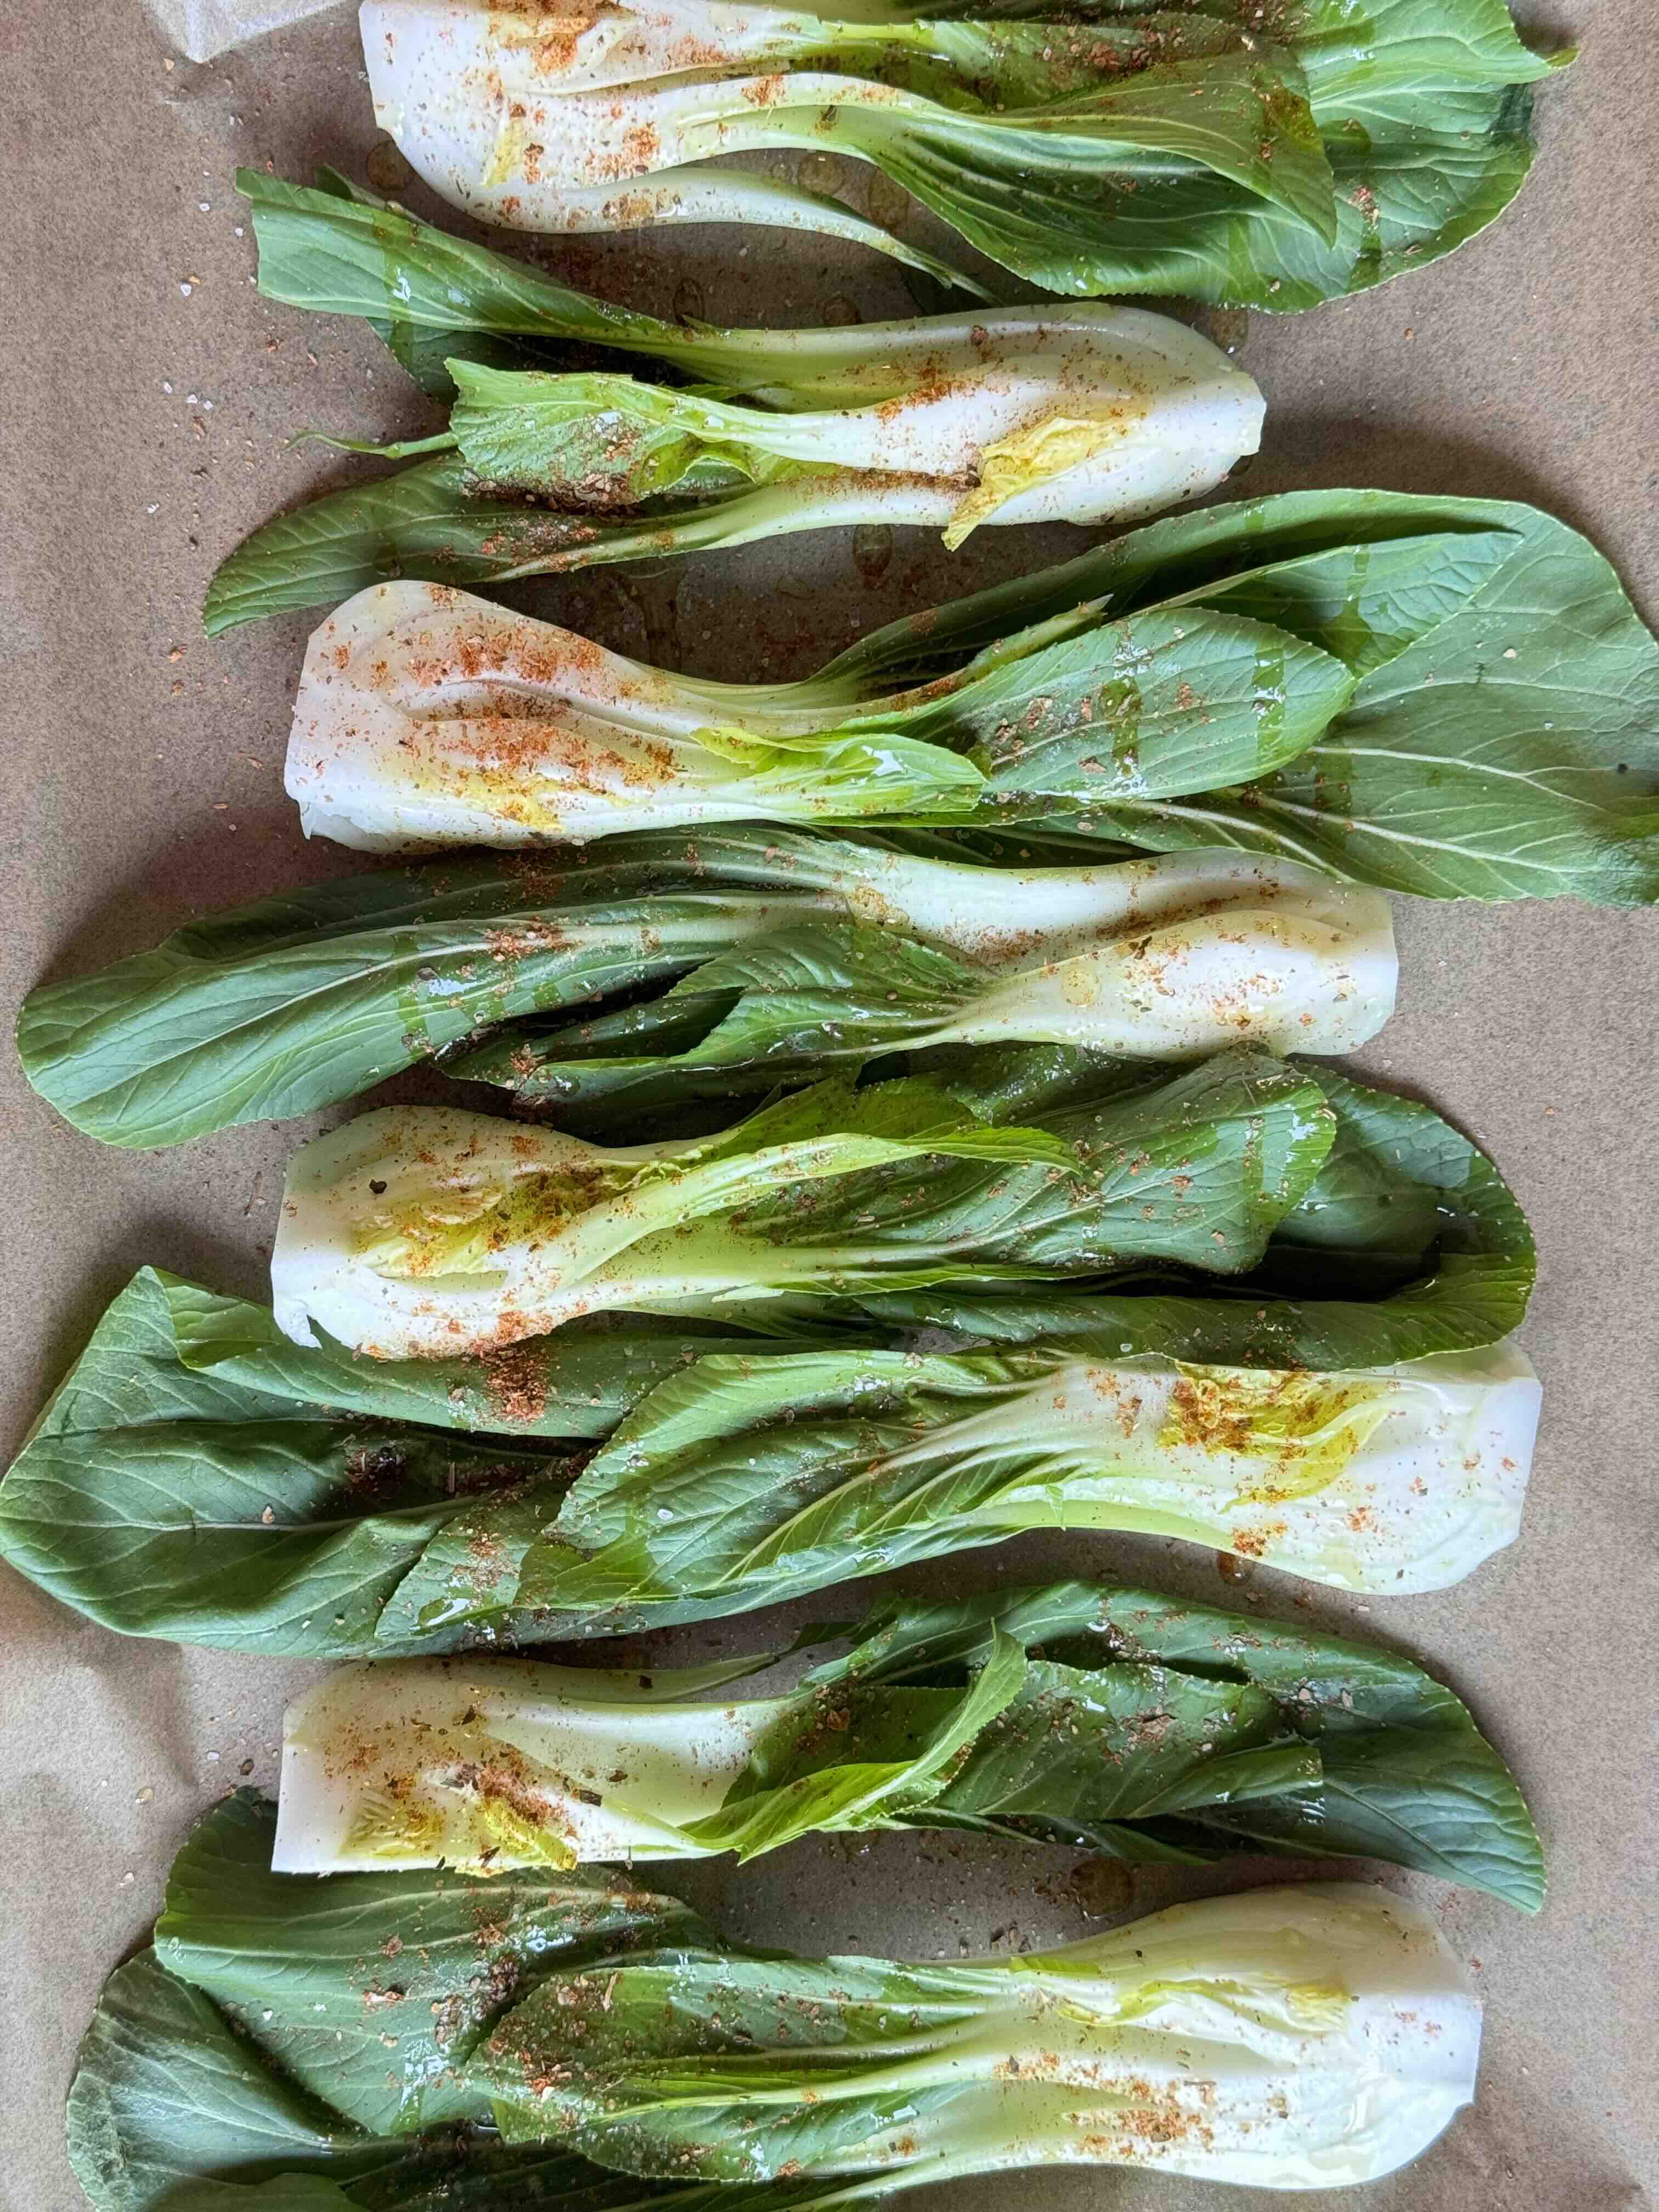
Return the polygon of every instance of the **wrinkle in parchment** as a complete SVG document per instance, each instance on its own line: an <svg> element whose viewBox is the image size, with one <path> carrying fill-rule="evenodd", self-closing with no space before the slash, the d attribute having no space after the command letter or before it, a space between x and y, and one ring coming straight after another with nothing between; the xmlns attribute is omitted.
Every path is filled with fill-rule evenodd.
<svg viewBox="0 0 1659 2212"><path fill-rule="evenodd" d="M148 11L167 43L191 62L202 63L277 29L284 28L339 4L341 0L145 0Z"/></svg>

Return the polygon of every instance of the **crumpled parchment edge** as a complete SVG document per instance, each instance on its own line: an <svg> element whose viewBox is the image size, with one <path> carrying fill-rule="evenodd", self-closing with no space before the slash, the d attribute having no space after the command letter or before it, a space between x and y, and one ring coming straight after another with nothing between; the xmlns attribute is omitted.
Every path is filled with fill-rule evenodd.
<svg viewBox="0 0 1659 2212"><path fill-rule="evenodd" d="M201 63L343 3L343 0L145 0L146 9L161 33L173 49L193 63Z"/></svg>

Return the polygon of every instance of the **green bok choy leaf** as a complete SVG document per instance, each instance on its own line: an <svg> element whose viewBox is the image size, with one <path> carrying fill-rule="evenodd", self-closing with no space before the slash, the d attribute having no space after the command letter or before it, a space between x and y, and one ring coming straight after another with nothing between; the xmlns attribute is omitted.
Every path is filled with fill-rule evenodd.
<svg viewBox="0 0 1659 2212"><path fill-rule="evenodd" d="M488 2106L441 2078L477 2050L497 2020L558 1960L615 1957L645 1940L700 1935L696 1916L673 1901L585 1876L565 1881L382 1878L307 1893L331 1911L291 1917L308 1892L269 1871L275 1809L242 1791L210 1812L175 1860L156 1941L109 1978L80 2051L66 2118L70 2161L96 2212L483 2212L503 2203L571 2212L805 2212L830 2192L780 2185L757 2192L653 2186L607 2173L555 2143L508 2146L489 2124Z"/></svg>
<svg viewBox="0 0 1659 2212"><path fill-rule="evenodd" d="M235 1649L336 1656L375 1649L376 1629L402 1578L449 1525L487 1500L506 1521L553 1513L588 1449L649 1389L734 1337L715 1326L632 1320L579 1323L485 1361L362 1362L331 1343L298 1347L280 1332L269 1309L210 1292L159 1270L142 1269L106 1310L79 1359L40 1415L0 1489L0 1557L66 1603L117 1632Z"/></svg>
<svg viewBox="0 0 1659 2212"><path fill-rule="evenodd" d="M1571 896L1611 905L1659 899L1659 647L1603 556L1569 526L1525 504L1345 490L1293 494L1166 518L1048 571L893 623L848 650L811 681L835 699L877 696L946 674L997 639L1097 603L1120 621L1145 610L1201 606L1263 620L1341 659L1359 681L1346 706L1296 762L1243 784L1169 802L1114 799L1050 810L1047 825L1073 860L1082 839L1100 836L1163 850L1220 844L1293 858L1350 879L1431 897ZM1048 858L1036 823L1015 839L963 837L964 848Z"/></svg>

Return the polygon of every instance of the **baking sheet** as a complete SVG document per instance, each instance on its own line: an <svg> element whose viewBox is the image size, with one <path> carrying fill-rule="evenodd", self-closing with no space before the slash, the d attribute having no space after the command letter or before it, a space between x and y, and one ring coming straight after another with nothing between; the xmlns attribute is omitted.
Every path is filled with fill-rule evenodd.
<svg viewBox="0 0 1659 2212"><path fill-rule="evenodd" d="M173 53L136 0L15 0L0 34L8 104L0 256L9 327L0 622L7 890L4 996L146 945L191 915L360 864L298 837L279 768L306 619L269 622L209 646L198 612L211 567L257 520L331 476L329 460L283 447L300 426L388 435L425 427L426 406L366 334L261 303L231 172L242 161L301 178L322 158L395 187L399 167L374 131L350 14L337 10L198 68ZM1546 1413L1523 1540L1456 1591L1370 1607L1316 1594L1309 1618L1363 1627L1425 1658L1469 1698L1528 1788L1550 1852L1552 1896L1537 1922L1425 1881L1415 1884L1466 1956L1489 2007L1480 2102L1426 2158L1389 2183L1341 2194L1349 2212L1613 2212L1648 2203L1659 2174L1653 1948L1659 1272L1653 1198L1659 918L1563 908L1447 908L1400 902L1402 1009L1361 1066L1433 1098L1492 1149L1535 1222L1544 1271L1524 1340L1546 1382ZM1547 26L1587 42L1577 70L1540 99L1542 155L1519 206L1475 245L1402 284L1297 319L1249 318L1242 356L1269 395L1267 444L1243 489L1352 483L1534 499L1593 532L1653 620L1659 613L1658 423L1650 173L1659 71L1650 0L1561 0ZM100 1979L147 1931L172 1854L200 1808L239 1779L272 1784L282 1700L308 1670L117 1639L5 1572L0 1652L0 2047L6 2212L75 2212L82 2202L62 2154L61 2100ZM283 1158L316 1124L245 1129L157 1155L105 1152L53 1118L3 1054L9 1449L130 1272L146 1261L258 1296ZM544 589L544 610L623 650L730 678L801 672L872 623L1077 550L1081 532L984 531L952 560L921 534L811 539ZM1073 1936L1091 1928L1066 1855L896 1837L808 1842L738 1875L704 1866L690 1883L734 1931L798 1947L944 1954ZM905 277L857 252L726 231L559 246L550 265L611 297L741 323L912 313ZM1224 1599L1211 1556L1154 1542L1031 1539L961 1561L956 1586L1085 1571L1085 1565ZM1255 2195L1089 2171L1018 2182L1040 2212L1255 2206ZM1009 2192L994 2180L917 2197L918 2212L990 2212ZM762 1636L752 1620L681 1638L696 1653ZM1249 1595L1289 1611L1307 1592L1262 1571ZM1137 1877L1139 1910L1174 1894L1169 1875Z"/></svg>

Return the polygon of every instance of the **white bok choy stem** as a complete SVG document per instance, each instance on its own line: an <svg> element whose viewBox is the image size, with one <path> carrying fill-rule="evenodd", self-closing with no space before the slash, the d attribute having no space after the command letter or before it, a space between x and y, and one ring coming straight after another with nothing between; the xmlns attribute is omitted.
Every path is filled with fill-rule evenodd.
<svg viewBox="0 0 1659 2212"><path fill-rule="evenodd" d="M963 818L979 799L985 778L969 761L934 743L835 732L832 717L770 708L769 688L698 681L629 659L569 631L452 588L407 580L366 588L319 625L307 647L289 739L284 781L307 833L365 851L423 851L453 845L529 846L553 841L580 843L633 829L688 829L742 820L821 823L871 819Z"/></svg>
<svg viewBox="0 0 1659 2212"><path fill-rule="evenodd" d="M681 56L665 73L684 75L691 46L700 46L706 70L724 61L710 41L742 27L742 10L720 7L675 27L672 13L614 9L607 23L573 9L522 11L452 0L368 0L358 14L377 125L394 138L422 179L450 204L492 223L557 234L602 234L686 223L751 224L840 238L878 252L964 292L987 297L977 282L833 198L756 170L714 165L705 155L739 149L745 108L765 144L794 143L738 85L723 86L658 83L645 98L662 113L634 115L643 88L575 62L583 47L624 48L638 70L654 76L646 42L678 28ZM789 27L809 20L762 9L757 14ZM684 141L679 160L665 159L665 137ZM532 101L542 130L526 129ZM842 92L856 96L860 88L842 79Z"/></svg>
<svg viewBox="0 0 1659 2212"><path fill-rule="evenodd" d="M715 1812L766 1733L789 1708L788 1697L726 1703L673 1702L674 1675L653 1674L661 1698L641 1695L641 1675L510 1660L480 1666L416 1662L368 1663L335 1672L285 1711L278 1824L272 1867L279 1872L317 1874L445 1863L476 1872L520 1865L696 1857L720 1847L698 1844L687 1828Z"/></svg>
<svg viewBox="0 0 1659 2212"><path fill-rule="evenodd" d="M793 1255L752 1239L732 1222L734 1212L823 1178L831 1181L898 1162L957 1157L981 1163L1041 1163L1046 1172L1073 1163L1068 1146L1040 1131L986 1128L928 1084L894 1083L860 1095L833 1081L793 1096L707 1139L611 1147L468 1111L418 1107L374 1111L302 1148L290 1164L271 1267L276 1323L298 1343L314 1343L313 1320L349 1346L379 1357L438 1356L516 1341L607 1308L671 1311L819 1279L830 1264L822 1247Z"/></svg>
<svg viewBox="0 0 1659 2212"><path fill-rule="evenodd" d="M430 187L453 205L485 221L556 234L632 230L667 222L746 223L805 230L859 242L970 292L981 289L947 264L915 249L840 201L756 172L713 164L710 155L816 143L811 112L837 100L899 100L899 94L821 71L791 81L788 113L779 112L776 33L792 46L814 19L767 8L614 8L601 16L561 7L525 11L466 0L366 0L358 15L376 119Z"/></svg>

